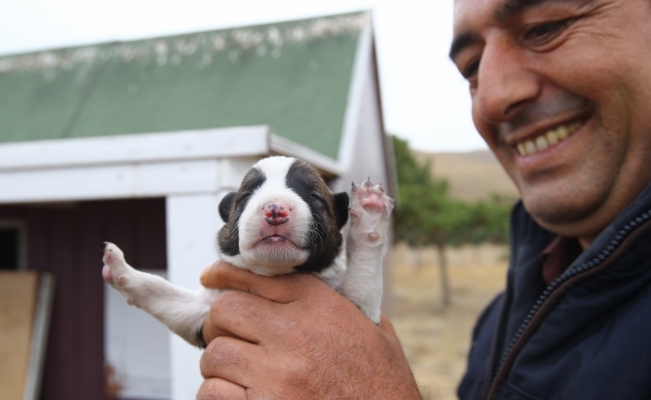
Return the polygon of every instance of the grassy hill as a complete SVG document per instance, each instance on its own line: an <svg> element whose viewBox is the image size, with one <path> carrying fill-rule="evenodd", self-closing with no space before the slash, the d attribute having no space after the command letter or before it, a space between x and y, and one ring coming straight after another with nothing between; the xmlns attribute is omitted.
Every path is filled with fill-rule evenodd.
<svg viewBox="0 0 651 400"><path fill-rule="evenodd" d="M419 162L431 161L431 170L434 177L446 179L449 184L451 196L461 200L474 200L488 197L494 194L516 198L520 197L514 185L497 160L490 151L485 150L462 153L428 153L417 151L412 152Z"/></svg>

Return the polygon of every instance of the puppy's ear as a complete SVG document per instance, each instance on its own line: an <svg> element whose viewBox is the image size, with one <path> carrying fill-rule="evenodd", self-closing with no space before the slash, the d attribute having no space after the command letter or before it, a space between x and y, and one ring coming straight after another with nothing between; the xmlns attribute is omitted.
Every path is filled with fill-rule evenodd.
<svg viewBox="0 0 651 400"><path fill-rule="evenodd" d="M236 193L234 192L230 192L224 196L218 207L219 213L224 222L227 223L229 218L230 212Z"/></svg>
<svg viewBox="0 0 651 400"><path fill-rule="evenodd" d="M334 195L334 206L337 223L338 228L341 229L346 223L348 219L349 215L349 194L345 192L341 192Z"/></svg>

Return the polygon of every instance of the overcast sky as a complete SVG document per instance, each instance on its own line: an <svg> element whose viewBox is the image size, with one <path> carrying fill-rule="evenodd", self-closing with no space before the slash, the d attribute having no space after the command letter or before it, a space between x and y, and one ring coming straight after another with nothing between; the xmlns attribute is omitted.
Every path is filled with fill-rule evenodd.
<svg viewBox="0 0 651 400"><path fill-rule="evenodd" d="M378 50L382 97L387 130L409 140L412 147L427 151L465 151L487 148L473 127L470 117L470 102L466 84L447 57L452 31L452 0L237 0L233 1L209 0L0 0L0 55L44 49L109 41L134 39L309 17L365 9L373 9Z"/></svg>

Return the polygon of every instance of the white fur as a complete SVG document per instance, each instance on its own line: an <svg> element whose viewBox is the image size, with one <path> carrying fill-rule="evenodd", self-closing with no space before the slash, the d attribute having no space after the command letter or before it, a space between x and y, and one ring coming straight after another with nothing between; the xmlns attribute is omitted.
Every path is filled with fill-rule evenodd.
<svg viewBox="0 0 651 400"><path fill-rule="evenodd" d="M239 220L240 255L222 257L238 267L245 268L262 275L274 275L292 272L293 266L302 264L308 257L309 252L298 248L307 242L312 231L312 218L309 207L298 195L286 186L285 179L289 168L296 159L284 157L270 157L257 163L254 167L263 170L267 180L252 196ZM369 180L361 186L354 186L351 195L350 221L345 243L346 249L337 257L332 266L315 275L334 288L356 305L375 322L379 324L382 293L382 262L388 243L389 215L393 206L393 200L384 195L381 186L375 186ZM137 271L127 264L122 252L115 244L107 243L105 248L103 278L125 296L128 302L148 312L188 342L196 346L201 345L196 335L201 328L213 302L219 296L219 291L207 289L192 291L178 287L157 276ZM263 247L257 246L264 220L260 215L264 206L272 202L280 202L291 208L291 225L285 228L286 236L299 247L284 246L280 252L270 257Z"/></svg>
<svg viewBox="0 0 651 400"><path fill-rule="evenodd" d="M159 276L138 271L127 264L122 251L115 244L107 242L105 247L103 260L105 264L103 268L103 277L110 285L123 294L129 304L142 309L156 318L171 330L190 343L196 346L200 346L196 334L202 327L206 316L220 292L216 290L204 289L193 291L174 285Z"/></svg>
<svg viewBox="0 0 651 400"><path fill-rule="evenodd" d="M350 217L350 226L346 243L346 254L348 267L338 291L356 305L376 323L380 321L383 286L382 272L383 260L387 250L389 240L388 231L390 214L393 208L393 200L384 195L380 186L374 186L369 181L361 186L354 187L351 194ZM364 207L361 203L361 199L373 198L373 207ZM384 209L375 208L384 203Z"/></svg>

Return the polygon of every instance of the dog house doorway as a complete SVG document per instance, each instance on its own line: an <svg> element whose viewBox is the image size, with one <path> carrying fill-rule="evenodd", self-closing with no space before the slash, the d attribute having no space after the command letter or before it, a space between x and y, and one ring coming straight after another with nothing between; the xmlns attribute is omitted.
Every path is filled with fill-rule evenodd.
<svg viewBox="0 0 651 400"><path fill-rule="evenodd" d="M0 219L0 270L26 270L26 257L27 253L26 244L26 225L23 221L17 220L8 220Z"/></svg>

